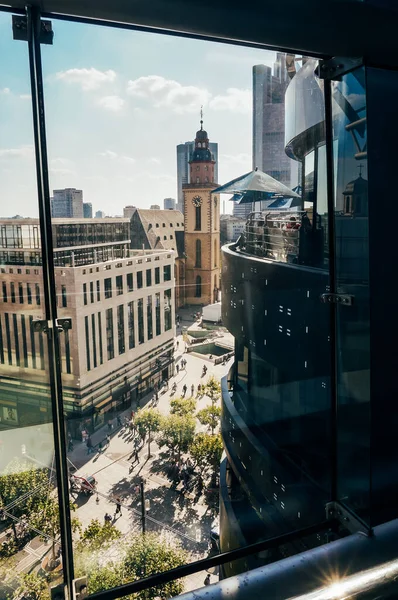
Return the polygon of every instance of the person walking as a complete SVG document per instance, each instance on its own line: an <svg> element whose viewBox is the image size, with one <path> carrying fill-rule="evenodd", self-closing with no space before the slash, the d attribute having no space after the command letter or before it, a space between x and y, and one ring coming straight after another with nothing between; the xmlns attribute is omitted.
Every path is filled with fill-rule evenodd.
<svg viewBox="0 0 398 600"><path fill-rule="evenodd" d="M207 574L207 575L204 581L204 585L207 586L211 584L210 579L210 574Z"/></svg>
<svg viewBox="0 0 398 600"><path fill-rule="evenodd" d="M115 516L118 515L122 516L121 508L121 504L120 499L118 496L116 499L116 505Z"/></svg>
<svg viewBox="0 0 398 600"><path fill-rule="evenodd" d="M112 516L107 513L105 513L104 518L104 523L107 524L111 522L112 520Z"/></svg>
<svg viewBox="0 0 398 600"><path fill-rule="evenodd" d="M197 390L197 396L200 396L201 392L201 385L199 382Z"/></svg>
<svg viewBox="0 0 398 600"><path fill-rule="evenodd" d="M120 415L117 415L117 426L120 427L122 426L122 423Z"/></svg>
<svg viewBox="0 0 398 600"><path fill-rule="evenodd" d="M191 386L191 397L195 396L194 395L195 387L193 383Z"/></svg>
<svg viewBox="0 0 398 600"><path fill-rule="evenodd" d="M176 368L177 376L179 373L179 366L180 365L176 364Z"/></svg>
<svg viewBox="0 0 398 600"><path fill-rule="evenodd" d="M111 439L109 434L107 434L106 437L106 443L107 447L109 447Z"/></svg>
<svg viewBox="0 0 398 600"><path fill-rule="evenodd" d="M87 455L89 455L93 450L93 446L91 438L91 436L88 436L86 444L87 448Z"/></svg>
<svg viewBox="0 0 398 600"><path fill-rule="evenodd" d="M185 383L182 389L183 391L183 396L185 397L187 391L187 387Z"/></svg>
<svg viewBox="0 0 398 600"><path fill-rule="evenodd" d="M179 341L178 339L176 343L177 349L178 351L179 348Z"/></svg>

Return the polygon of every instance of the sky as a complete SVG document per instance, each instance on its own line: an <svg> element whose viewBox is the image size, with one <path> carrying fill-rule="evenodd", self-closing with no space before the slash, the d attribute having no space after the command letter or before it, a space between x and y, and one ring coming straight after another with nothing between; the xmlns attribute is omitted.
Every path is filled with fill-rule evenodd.
<svg viewBox="0 0 398 600"><path fill-rule="evenodd" d="M83 190L83 200L93 204L93 211L102 210L108 215L121 215L126 204L146 208L153 204L163 205L163 198L177 196L176 173L176 145L193 139L199 124L201 104L204 112L204 125L211 141L219 143L219 181L220 185L252 169L252 66L258 64L273 65L275 52L163 35L108 28L53 20L54 42L52 46L42 46L43 69L50 182L50 189L73 187ZM0 111L0 216L37 216L37 204L27 43L12 40L11 15L0 13ZM226 212L232 212L232 203L228 202Z"/></svg>

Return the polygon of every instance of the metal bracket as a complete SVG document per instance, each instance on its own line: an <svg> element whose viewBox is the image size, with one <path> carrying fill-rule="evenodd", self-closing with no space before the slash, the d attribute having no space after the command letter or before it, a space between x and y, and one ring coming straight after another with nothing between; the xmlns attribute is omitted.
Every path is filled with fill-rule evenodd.
<svg viewBox="0 0 398 600"><path fill-rule="evenodd" d="M356 533L362 533L369 537L373 534L373 530L364 522L345 507L338 502L334 501L327 503L325 507L327 520L336 520L345 528L353 534Z"/></svg>
<svg viewBox="0 0 398 600"><path fill-rule="evenodd" d="M45 320L35 319L32 323L34 331L37 332L47 333L49 329L52 329L52 322ZM56 326L59 332L66 331L72 329L72 318L62 318L60 319L56 319Z"/></svg>
<svg viewBox="0 0 398 600"><path fill-rule="evenodd" d="M12 21L13 39L21 41L28 41L28 20L27 16L17 15L12 15ZM53 45L53 41L54 33L52 29L52 22L49 20L40 20L40 27L39 44Z"/></svg>
<svg viewBox="0 0 398 600"><path fill-rule="evenodd" d="M339 304L347 306L352 306L354 302L354 296L346 294L330 293L325 293L320 296L321 303L328 303Z"/></svg>
<svg viewBox="0 0 398 600"><path fill-rule="evenodd" d="M319 65L315 71L316 75L321 79L326 79L338 81L341 80L344 75L363 65L363 59L360 57L334 57L330 59L319 61Z"/></svg>

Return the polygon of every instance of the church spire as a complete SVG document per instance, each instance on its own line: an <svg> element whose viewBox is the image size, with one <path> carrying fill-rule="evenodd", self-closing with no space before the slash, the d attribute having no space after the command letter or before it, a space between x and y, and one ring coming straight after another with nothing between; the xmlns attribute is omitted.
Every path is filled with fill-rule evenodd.
<svg viewBox="0 0 398 600"><path fill-rule="evenodd" d="M200 120L200 129L202 132L203 128L203 105L201 106L200 115L201 119Z"/></svg>

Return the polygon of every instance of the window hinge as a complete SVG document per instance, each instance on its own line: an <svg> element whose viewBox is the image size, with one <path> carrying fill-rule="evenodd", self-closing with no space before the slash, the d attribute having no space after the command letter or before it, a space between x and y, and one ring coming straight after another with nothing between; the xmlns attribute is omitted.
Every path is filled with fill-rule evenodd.
<svg viewBox="0 0 398 600"><path fill-rule="evenodd" d="M328 293L323 293L320 297L321 302L326 303L340 304L347 306L352 306L354 302L354 296L348 294Z"/></svg>
<svg viewBox="0 0 398 600"><path fill-rule="evenodd" d="M13 39L21 41L28 41L28 17L20 15L12 15L12 21ZM52 22L49 20L40 20L40 26L39 43L41 44L52 45L54 33L52 29Z"/></svg>
<svg viewBox="0 0 398 600"><path fill-rule="evenodd" d="M319 65L315 70L316 75L321 79L327 79L336 81L341 80L343 76L363 65L363 59L360 57L334 57L327 60L320 60Z"/></svg>
<svg viewBox="0 0 398 600"><path fill-rule="evenodd" d="M361 533L369 537L373 535L373 530L361 519L337 501L328 502L325 507L327 520L334 520L339 522L342 526L353 534L356 533Z"/></svg>
<svg viewBox="0 0 398 600"><path fill-rule="evenodd" d="M53 327L52 321L46 320L35 319L33 322L33 328L35 332L47 333L49 329L52 329ZM55 323L57 328L59 332L66 331L72 329L72 318L62 318L60 319L56 319Z"/></svg>

